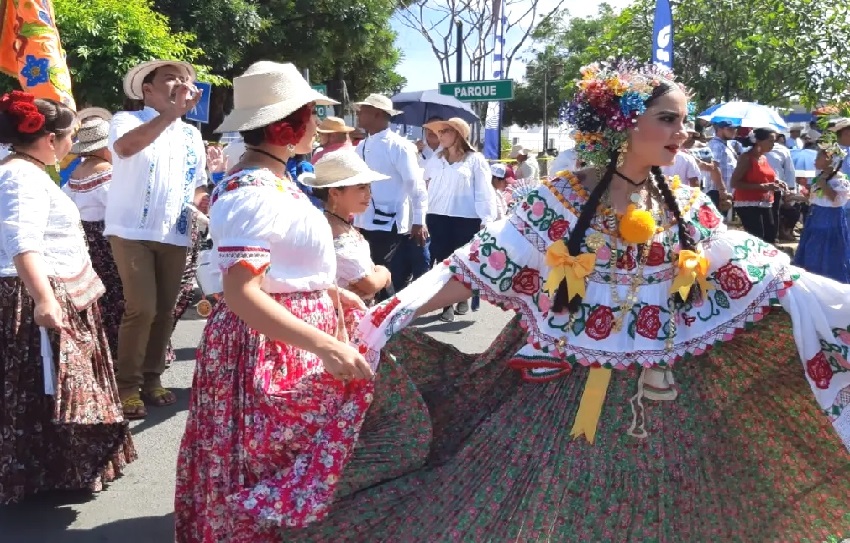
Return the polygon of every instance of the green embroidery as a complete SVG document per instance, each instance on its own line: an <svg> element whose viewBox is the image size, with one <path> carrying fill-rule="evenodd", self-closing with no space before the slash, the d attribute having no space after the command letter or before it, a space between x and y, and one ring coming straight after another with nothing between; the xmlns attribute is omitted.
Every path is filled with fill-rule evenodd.
<svg viewBox="0 0 850 543"><path fill-rule="evenodd" d="M726 294L719 290L715 290L715 300L718 306L724 309L730 309L730 303L728 298Z"/></svg>
<svg viewBox="0 0 850 543"><path fill-rule="evenodd" d="M540 231L547 231L555 220L561 217L552 209L548 205L545 199L540 196L536 192L529 195L527 202L529 207L527 215L528 222L536 227ZM543 213L539 216L534 214L534 209L537 204L542 204L543 208Z"/></svg>
<svg viewBox="0 0 850 543"><path fill-rule="evenodd" d="M766 265L761 267L752 265L747 265L747 271L749 275L756 283L761 282L764 278L766 274L768 266Z"/></svg>

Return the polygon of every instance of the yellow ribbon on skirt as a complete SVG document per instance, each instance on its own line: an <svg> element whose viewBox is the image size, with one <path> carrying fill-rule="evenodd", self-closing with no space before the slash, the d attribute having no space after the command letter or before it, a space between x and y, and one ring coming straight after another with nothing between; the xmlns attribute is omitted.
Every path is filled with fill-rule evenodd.
<svg viewBox="0 0 850 543"><path fill-rule="evenodd" d="M590 445L594 442L599 420L609 384L612 370L604 368L594 368L590 369L588 378L585 384L576 418L570 434L574 439L584 435Z"/></svg>

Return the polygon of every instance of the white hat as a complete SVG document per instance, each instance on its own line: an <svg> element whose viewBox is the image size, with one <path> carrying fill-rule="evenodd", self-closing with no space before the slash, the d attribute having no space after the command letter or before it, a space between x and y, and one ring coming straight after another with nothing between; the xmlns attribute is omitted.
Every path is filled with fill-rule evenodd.
<svg viewBox="0 0 850 543"><path fill-rule="evenodd" d="M528 156L532 155L535 152L522 146L523 145L514 145L511 150L509 154L509 158L514 159L521 155Z"/></svg>
<svg viewBox="0 0 850 543"><path fill-rule="evenodd" d="M495 163L490 165L491 175L498 178L505 178L507 174L507 169L506 165L499 163Z"/></svg>
<svg viewBox="0 0 850 543"><path fill-rule="evenodd" d="M192 65L184 61L168 60L154 60L144 62L132 68L125 76L123 84L124 92L131 99L144 100L143 85L143 80L153 71L164 66L178 66L184 68L193 82L196 78L196 71Z"/></svg>
<svg viewBox="0 0 850 543"><path fill-rule="evenodd" d="M77 120L81 122L89 118L96 117L108 121L112 119L112 114L107 110L103 108L97 107L91 107L80 110L77 114Z"/></svg>
<svg viewBox="0 0 850 543"><path fill-rule="evenodd" d="M73 145L70 152L77 155L92 152L107 147L110 122L101 118L89 118L82 126L77 134L77 140Z"/></svg>
<svg viewBox="0 0 850 543"><path fill-rule="evenodd" d="M463 119L458 117L454 117L447 120L433 121L424 125L423 127L433 131L436 133L440 130L446 127L450 127L454 130L472 147L469 141L471 134L471 129L469 124Z"/></svg>
<svg viewBox="0 0 850 543"><path fill-rule="evenodd" d="M834 125L830 126L830 130L834 132L838 132L846 128L850 128L850 118L841 118L836 121Z"/></svg>
<svg viewBox="0 0 850 543"><path fill-rule="evenodd" d="M389 177L376 172L370 169L363 159L359 157L353 148L346 148L327 153L318 160L314 166L314 174L306 173L299 177L299 181L305 185L316 188L333 188L358 185L389 179Z"/></svg>
<svg viewBox="0 0 850 543"><path fill-rule="evenodd" d="M401 111L393 109L393 105L391 99L385 96L378 94L370 94L364 101L353 103L354 107L359 110L360 107L365 106L370 106L383 111L387 113L391 116L399 115L403 112Z"/></svg>
<svg viewBox="0 0 850 543"><path fill-rule="evenodd" d="M263 127L285 118L307 104L314 102L319 105L335 105L339 103L330 99L312 88L293 64L267 61L259 61L252 64L244 73L233 80L234 109L227 115L215 132L243 131Z"/></svg>

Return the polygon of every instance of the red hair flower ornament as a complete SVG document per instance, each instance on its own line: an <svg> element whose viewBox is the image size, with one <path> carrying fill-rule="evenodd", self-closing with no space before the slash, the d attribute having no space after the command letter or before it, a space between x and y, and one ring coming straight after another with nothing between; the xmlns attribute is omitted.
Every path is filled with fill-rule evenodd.
<svg viewBox="0 0 850 543"><path fill-rule="evenodd" d="M42 129L45 123L45 116L40 112L35 104L35 97L31 94L20 91L13 91L0 97L0 112L4 112L14 117L17 123L16 127L19 132L27 134L33 134Z"/></svg>
<svg viewBox="0 0 850 543"><path fill-rule="evenodd" d="M283 147L296 145L302 139L306 133L308 123L312 115L312 106L306 105L285 118L270 124L265 129L265 137L268 142L274 145Z"/></svg>

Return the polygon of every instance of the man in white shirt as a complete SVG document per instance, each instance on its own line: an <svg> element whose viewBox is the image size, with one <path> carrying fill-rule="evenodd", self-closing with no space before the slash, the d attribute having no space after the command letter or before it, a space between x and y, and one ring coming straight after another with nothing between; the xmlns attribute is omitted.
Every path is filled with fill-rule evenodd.
<svg viewBox="0 0 850 543"><path fill-rule="evenodd" d="M415 145L389 129L390 118L400 112L393 109L391 99L378 94L371 94L364 101L356 103L358 124L370 135L357 145L356 152L375 171L391 178L373 185L371 203L366 211L355 218L355 223L369 243L373 261L377 264L386 266L391 272L394 290L399 290L406 285L411 276L415 279L428 271L431 256L428 251L428 231L425 225L428 197ZM380 294L381 298L388 296L388 291Z"/></svg>
<svg viewBox="0 0 850 543"><path fill-rule="evenodd" d="M515 145L509 154L509 158L517 160L518 165L514 170L516 180L530 180L536 182L540 180L540 168L536 157L530 160L529 157L535 153L519 145Z"/></svg>
<svg viewBox="0 0 850 543"><path fill-rule="evenodd" d="M119 333L116 378L126 418L143 418L146 414L144 401L155 406L169 405L176 401L174 394L162 387L160 377L165 368L165 353L173 329L172 314L180 289L190 237L192 216L188 205L193 204L203 208L206 197L205 147L199 131L180 119L199 102L200 93L194 86L195 71L189 63L170 61L149 61L132 68L124 79L124 91L130 98L144 100L144 110L118 113L112 119L108 145L114 156L112 183L105 216L105 234L109 239L123 285L125 309Z"/></svg>

